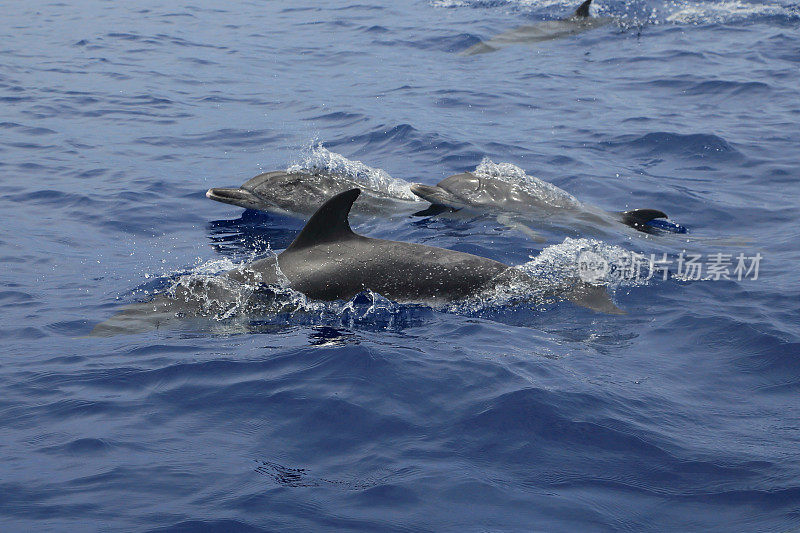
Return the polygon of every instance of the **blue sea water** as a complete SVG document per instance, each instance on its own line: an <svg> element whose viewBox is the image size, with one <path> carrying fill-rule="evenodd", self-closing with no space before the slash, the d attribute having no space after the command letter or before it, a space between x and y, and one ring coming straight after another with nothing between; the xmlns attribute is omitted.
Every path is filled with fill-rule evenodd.
<svg viewBox="0 0 800 533"><path fill-rule="evenodd" d="M4 531L377 531L789 531L800 527L800 291L799 282L800 6L792 1L598 1L593 12L618 18L616 23L568 38L465 57L457 52L508 29L564 16L576 6L563 0L410 0L369 2L146 2L6 2L0 42L0 339L0 528ZM447 175L487 167L535 176L605 210L656 207L689 230L686 235L574 234L546 229L543 243L491 219L360 219L354 229L367 235L448 247L546 271L587 243L598 250L762 256L758 279L689 280L674 276L610 287L625 315L602 315L559 300L534 306L511 300L444 310L394 304L373 295L304 312L195 322L174 329L102 338L85 336L122 306L162 289L179 274L203 276L289 245L303 221L211 202L203 194L211 186L237 186L257 173L296 165L344 169L374 184L435 183Z"/></svg>

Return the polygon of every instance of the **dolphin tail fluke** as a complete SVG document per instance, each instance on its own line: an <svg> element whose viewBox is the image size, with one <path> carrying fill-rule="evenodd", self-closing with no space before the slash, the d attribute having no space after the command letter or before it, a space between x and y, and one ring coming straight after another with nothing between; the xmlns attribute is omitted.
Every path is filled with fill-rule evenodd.
<svg viewBox="0 0 800 533"><path fill-rule="evenodd" d="M349 225L348 218L351 207L361 192L357 187L338 194L327 201L315 212L295 239L286 250L295 250L316 245L323 242L331 242L351 238L355 236Z"/></svg>
<svg viewBox="0 0 800 533"><path fill-rule="evenodd" d="M615 305L610 296L605 286L599 285L593 285L582 281L575 284L565 296L568 300L577 305L600 313L618 315L626 314L626 312Z"/></svg>
<svg viewBox="0 0 800 533"><path fill-rule="evenodd" d="M633 209L635 210L626 211L621 213L621 219L623 223L631 227L640 231L647 231L647 223L654 219L661 218L668 219L667 215L663 211L652 209Z"/></svg>
<svg viewBox="0 0 800 533"><path fill-rule="evenodd" d="M578 18L589 18L589 10L592 0L585 0L576 10L573 15L573 17Z"/></svg>

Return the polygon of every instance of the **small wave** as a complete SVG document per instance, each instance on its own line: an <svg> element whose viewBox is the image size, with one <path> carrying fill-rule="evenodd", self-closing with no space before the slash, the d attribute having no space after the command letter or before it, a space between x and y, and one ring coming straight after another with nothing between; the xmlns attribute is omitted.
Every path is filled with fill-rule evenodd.
<svg viewBox="0 0 800 533"><path fill-rule="evenodd" d="M139 138L134 142L153 146L186 148L188 146L200 146L205 145L237 147L259 147L267 145L275 141L283 139L286 135L269 130L242 130L231 128L223 128L208 133L177 136L148 136Z"/></svg>
<svg viewBox="0 0 800 533"><path fill-rule="evenodd" d="M691 84L684 90L684 94L697 95L704 96L712 94L720 96L724 94L732 96L736 96L740 95L749 98L756 98L760 96L767 97L772 88L768 83L752 81L724 80L710 80Z"/></svg>
<svg viewBox="0 0 800 533"><path fill-rule="evenodd" d="M76 455L95 456L106 452L113 448L112 444L105 440L100 438L79 438L62 444L45 447L40 451L57 455Z"/></svg>
<svg viewBox="0 0 800 533"><path fill-rule="evenodd" d="M414 201L419 199L410 191L410 183L400 179L391 177L385 170L373 168L360 161L348 159L342 155L326 149L321 142L312 141L309 145L300 161L289 165L286 172L295 172L319 170L342 175L363 186L368 189L379 191L391 196Z"/></svg>
<svg viewBox="0 0 800 533"><path fill-rule="evenodd" d="M326 113L305 119L306 120L317 122L328 122L343 126L349 126L357 123L364 122L369 120L367 116L363 114L358 113L338 112Z"/></svg>
<svg viewBox="0 0 800 533"><path fill-rule="evenodd" d="M57 132L49 128L28 126L12 122L0 122L0 128L5 129L14 129L23 134L35 136L55 134Z"/></svg>
<svg viewBox="0 0 800 533"><path fill-rule="evenodd" d="M552 184L530 175L526 174L524 170L510 163L495 163L485 156L473 173L480 177L490 177L518 186L531 195L555 207L563 208L568 207L578 207L582 204L574 197L565 191Z"/></svg>
<svg viewBox="0 0 800 533"><path fill-rule="evenodd" d="M78 207L86 209L95 207L99 205L98 201L87 195L50 189L43 189L34 191L26 192L4 196L3 198L14 202L25 203L30 203L34 205L45 206L72 207Z"/></svg>
<svg viewBox="0 0 800 533"><path fill-rule="evenodd" d="M255 471L270 478L273 482L280 486L295 488L300 487L332 487L347 490L364 490L378 485L383 479L354 479L350 480L329 478L313 476L308 469L296 467L288 467L271 461L259 460Z"/></svg>
<svg viewBox="0 0 800 533"><path fill-rule="evenodd" d="M657 156L668 154L691 158L739 158L743 155L727 141L723 138L713 134L682 134L670 132L652 132L641 136L633 135L622 135L612 141L603 143L604 147L623 147L627 150L634 149L646 155Z"/></svg>

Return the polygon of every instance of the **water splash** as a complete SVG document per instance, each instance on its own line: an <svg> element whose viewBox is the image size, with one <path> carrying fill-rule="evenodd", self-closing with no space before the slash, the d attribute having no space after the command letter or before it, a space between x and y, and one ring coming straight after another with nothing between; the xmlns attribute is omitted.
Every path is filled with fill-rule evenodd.
<svg viewBox="0 0 800 533"><path fill-rule="evenodd" d="M666 17L666 21L674 23L699 25L703 24L726 23L743 21L756 17L779 16L798 17L797 10L777 4L750 3L739 0L729 0L721 2L690 2L686 0L671 1L669 4L675 12Z"/></svg>
<svg viewBox="0 0 800 533"><path fill-rule="evenodd" d="M566 238L562 243L547 247L529 261L516 267L524 276L506 276L507 280L473 297L448 305L445 310L458 314L481 314L506 309L535 307L541 309L555 302L568 299L576 286L585 282L593 286L602 288L612 294L619 288L644 285L648 283L646 279L627 275L632 259L637 254L618 246L610 245L599 240L582 238ZM609 268L590 273L589 279L581 269L581 265L587 252Z"/></svg>
<svg viewBox="0 0 800 533"><path fill-rule="evenodd" d="M252 321L262 325L309 325L328 324L340 327L378 327L382 329L402 328L415 320L415 310L421 306L402 305L369 290L363 292L350 299L327 302L312 300L302 293L291 288L288 280L275 260L275 277L269 276L272 283L264 283L264 277L248 269L245 281L226 276L227 272L244 269L251 261L234 262L227 257L198 263L188 271L174 272L169 276L159 276L148 282L147 286L133 291L134 296L144 297L144 301L178 302L181 310L176 317L201 317L223 325L212 326L219 333L233 333L252 330L248 325ZM278 256L270 249L270 254L262 259ZM154 291L151 285L157 282L161 287Z"/></svg>
<svg viewBox="0 0 800 533"><path fill-rule="evenodd" d="M595 239L567 237L562 243L546 247L530 261L516 267L532 277L547 280L555 285L572 280L586 278L594 284L601 284L613 289L645 285L648 281L641 276L627 275L632 265L632 259L640 255L630 250ZM592 272L590 280L585 272L581 272L581 264L589 254L602 264L600 268Z"/></svg>
<svg viewBox="0 0 800 533"><path fill-rule="evenodd" d="M391 177L385 170L373 168L360 161L348 159L342 155L326 149L321 142L313 140L304 151L303 157L299 162L295 162L287 168L287 172L314 171L323 171L344 176L364 188L380 192L389 196L415 201L419 198L410 191L410 183L403 180Z"/></svg>
<svg viewBox="0 0 800 533"><path fill-rule="evenodd" d="M554 207L563 208L577 208L582 205L577 199L567 192L552 184L530 175L526 174L524 170L510 163L495 163L485 156L473 173L477 176L494 178L519 187L531 195Z"/></svg>
<svg viewBox="0 0 800 533"><path fill-rule="evenodd" d="M370 290L363 291L351 299L328 302L312 300L289 286L289 282L275 260L276 277L270 276L271 284L264 283L259 276L244 276L248 281L242 281L226 276L225 272L244 268L249 262L234 263L228 257L197 264L191 272L173 278L169 287L160 296L184 304L188 315L209 318L216 322L229 322L233 326L224 331L234 332L239 325L249 331L249 323L265 325L332 325L336 327L394 329L407 327L419 320L422 315L435 311L459 314L478 314L517 309L543 308L551 303L568 299L577 284L586 282L612 293L619 288L646 285L649 279L630 275L631 260L637 253L595 239L566 238L562 243L547 247L529 261L512 268L504 280L481 293L466 299L437 306L398 303ZM601 263L604 267L591 273L590 279L586 279L586 272L581 270L586 254L591 254L595 263ZM270 250L271 257L278 256Z"/></svg>

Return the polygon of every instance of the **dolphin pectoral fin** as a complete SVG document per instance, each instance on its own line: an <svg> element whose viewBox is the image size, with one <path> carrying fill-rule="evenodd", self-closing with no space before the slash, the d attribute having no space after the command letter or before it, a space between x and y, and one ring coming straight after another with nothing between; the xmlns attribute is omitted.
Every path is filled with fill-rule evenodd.
<svg viewBox="0 0 800 533"><path fill-rule="evenodd" d="M332 242L356 237L349 225L348 216L353 204L362 191L358 187L338 194L324 203L312 216L296 238L283 253L313 246L325 242Z"/></svg>
<svg viewBox="0 0 800 533"><path fill-rule="evenodd" d="M599 285L593 285L582 281L575 284L567 293L566 298L573 303L577 305L600 313L616 315L622 315L627 313L615 305L610 296L605 286Z"/></svg>
<svg viewBox="0 0 800 533"><path fill-rule="evenodd" d="M262 210L266 207L264 201L259 198L252 193L244 189L238 188L211 188L206 193L206 197L213 200L249 209Z"/></svg>
<svg viewBox="0 0 800 533"><path fill-rule="evenodd" d="M410 216L419 217L430 217L438 215L444 212L451 212L455 210L442 204L431 204L430 206L423 210L414 213Z"/></svg>
<svg viewBox="0 0 800 533"><path fill-rule="evenodd" d="M589 18L589 10L592 0L585 0L576 10L573 15L574 18Z"/></svg>
<svg viewBox="0 0 800 533"><path fill-rule="evenodd" d="M519 231L529 237L535 242L540 243L546 242L546 238L545 238L523 223L515 221L508 215L498 215L496 219L498 223L511 229Z"/></svg>
<svg viewBox="0 0 800 533"><path fill-rule="evenodd" d="M659 218L668 219L667 215L663 211L652 209L636 209L620 213L621 221L625 224L637 230L647 232L648 230L646 226L648 222L654 219Z"/></svg>

